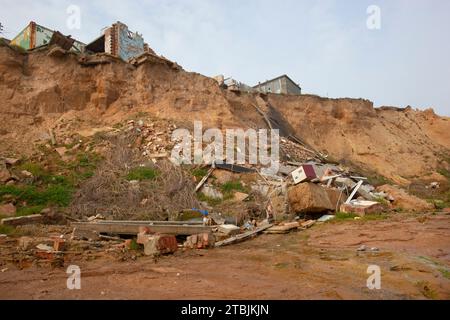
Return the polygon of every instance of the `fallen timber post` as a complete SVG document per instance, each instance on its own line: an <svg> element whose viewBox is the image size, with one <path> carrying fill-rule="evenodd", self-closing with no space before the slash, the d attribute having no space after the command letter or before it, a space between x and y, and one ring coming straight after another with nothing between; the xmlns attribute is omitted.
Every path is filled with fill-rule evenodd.
<svg viewBox="0 0 450 320"><path fill-rule="evenodd" d="M215 243L215 247L220 247L243 241L267 229L272 227L274 225L272 224L267 224L263 226L262 226L250 231L237 235L222 241L218 242Z"/></svg>

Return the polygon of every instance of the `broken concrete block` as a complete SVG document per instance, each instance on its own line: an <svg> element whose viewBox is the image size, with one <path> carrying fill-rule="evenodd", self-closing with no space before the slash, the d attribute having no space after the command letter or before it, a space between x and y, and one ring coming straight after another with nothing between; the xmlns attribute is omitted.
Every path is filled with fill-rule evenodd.
<svg viewBox="0 0 450 320"><path fill-rule="evenodd" d="M317 178L316 172L315 171L313 165L303 165L296 170L291 173L293 179L295 184L298 184L302 182L307 182Z"/></svg>
<svg viewBox="0 0 450 320"><path fill-rule="evenodd" d="M341 191L337 189L327 188L325 188L325 192L326 191L330 201L332 205L335 210L339 209L340 205L344 203L346 199L346 195Z"/></svg>
<svg viewBox="0 0 450 320"><path fill-rule="evenodd" d="M139 244L145 245L153 236L153 235L146 233L139 233L137 236L137 240L135 241Z"/></svg>
<svg viewBox="0 0 450 320"><path fill-rule="evenodd" d="M24 236L20 238L19 237L18 243L18 247L22 250L26 251L26 250L30 249L33 243L33 238L25 236Z"/></svg>
<svg viewBox="0 0 450 320"><path fill-rule="evenodd" d="M186 248L195 249L202 249L213 248L215 244L215 237L213 234L209 233L204 233L200 234L189 236L184 244L185 249Z"/></svg>
<svg viewBox="0 0 450 320"><path fill-rule="evenodd" d="M12 217L15 216L16 212L16 208L13 204L9 203L8 204L2 205L0 205L0 215L8 217Z"/></svg>
<svg viewBox="0 0 450 320"><path fill-rule="evenodd" d="M178 248L176 237L172 235L154 235L147 238L148 240L144 245L144 254L148 256L155 256L163 254L167 254L174 253Z"/></svg>
<svg viewBox="0 0 450 320"><path fill-rule="evenodd" d="M297 213L318 213L326 211L331 211L335 210L335 209L331 202L325 189L318 185L311 183L303 183L289 189L288 194L290 206L293 211Z"/></svg>
<svg viewBox="0 0 450 320"><path fill-rule="evenodd" d="M90 230L85 230L77 228L74 228L71 238L73 240L81 240L96 241L100 239L99 235L96 231Z"/></svg>
<svg viewBox="0 0 450 320"><path fill-rule="evenodd" d="M1 220L1 225L15 226L31 224L38 224L43 222L43 218L45 218L40 214L37 214L33 215L20 217L6 218Z"/></svg>
<svg viewBox="0 0 450 320"><path fill-rule="evenodd" d="M341 205L340 210L341 212L348 213L352 213L357 215L361 217L363 217L366 215L383 213L381 212L385 211L385 207L381 204L377 202L367 201L352 201L352 202L348 204L346 203Z"/></svg>
<svg viewBox="0 0 450 320"><path fill-rule="evenodd" d="M235 235L240 233L240 228L235 225L228 224L224 224L219 226L218 227L219 232L221 232L225 234L230 235L230 236Z"/></svg>

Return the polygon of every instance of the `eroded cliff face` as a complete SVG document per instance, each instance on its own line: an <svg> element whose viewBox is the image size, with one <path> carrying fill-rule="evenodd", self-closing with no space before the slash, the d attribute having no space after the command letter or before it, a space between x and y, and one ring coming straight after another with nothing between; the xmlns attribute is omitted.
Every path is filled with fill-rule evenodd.
<svg viewBox="0 0 450 320"><path fill-rule="evenodd" d="M265 127L265 122L255 108L264 100L282 115L300 138L313 147L338 161L359 167L368 172L382 175L399 183L406 184L412 179L429 177L439 167L448 167L450 148L450 119L435 115L431 110L421 112L410 109L379 108L375 109L370 101L355 99L327 99L309 95L299 96L288 96L272 95L260 97L256 94L234 93L221 89L213 79L194 73L189 73L161 63L147 63L136 67L112 58L106 63L90 66L81 66L76 55L49 56L47 50L26 54L18 52L6 46L0 46L0 155L27 155L35 150L35 145L48 139L48 130L71 132L78 132L101 127L109 127L140 112L147 112L156 118L173 120L190 127L194 120L202 121L205 127L227 128L232 127L252 128Z"/></svg>
<svg viewBox="0 0 450 320"><path fill-rule="evenodd" d="M269 100L271 104L277 107L289 121L298 135L317 149L327 153L335 159L341 162L350 162L368 171L372 170L398 183L405 184L411 179L429 176L435 171L438 166L449 166L443 162L450 148L450 119L435 115L431 110L423 111L416 111L412 109L379 108L375 109L370 101L358 99L327 99L314 96L287 97L272 95Z"/></svg>

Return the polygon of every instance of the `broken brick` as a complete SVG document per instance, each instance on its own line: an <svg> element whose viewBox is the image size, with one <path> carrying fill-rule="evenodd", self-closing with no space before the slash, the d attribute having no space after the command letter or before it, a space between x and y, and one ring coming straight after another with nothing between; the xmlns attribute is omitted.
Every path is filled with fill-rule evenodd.
<svg viewBox="0 0 450 320"><path fill-rule="evenodd" d="M58 252L63 251L65 248L66 240L59 238L55 238L53 244L53 249Z"/></svg>

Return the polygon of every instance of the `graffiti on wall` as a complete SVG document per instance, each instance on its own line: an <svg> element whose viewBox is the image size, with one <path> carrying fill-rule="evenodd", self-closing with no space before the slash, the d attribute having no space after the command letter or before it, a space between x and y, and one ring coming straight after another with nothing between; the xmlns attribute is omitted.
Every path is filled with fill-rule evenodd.
<svg viewBox="0 0 450 320"><path fill-rule="evenodd" d="M126 61L127 61L144 53L144 38L137 33L130 32L127 27L127 26L123 24L119 24L119 36L118 34L119 41L119 45L118 47L119 51L118 53L119 57Z"/></svg>
<svg viewBox="0 0 450 320"><path fill-rule="evenodd" d="M20 32L12 41L11 39L11 45L13 45L21 47L27 50L31 49L31 38L32 30L31 25L28 25L25 29Z"/></svg>

